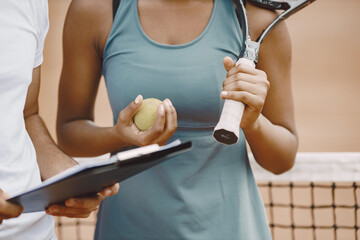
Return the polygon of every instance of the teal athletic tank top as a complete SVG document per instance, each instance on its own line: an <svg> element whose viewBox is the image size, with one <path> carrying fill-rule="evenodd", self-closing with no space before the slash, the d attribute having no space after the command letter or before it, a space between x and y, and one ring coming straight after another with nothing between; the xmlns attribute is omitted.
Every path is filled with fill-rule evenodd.
<svg viewBox="0 0 360 240"><path fill-rule="evenodd" d="M267 240L271 238L263 204L250 167L243 132L238 143L230 146L220 144L213 139L212 132L219 118L223 103L219 96L226 73L222 61L225 56L231 56L235 61L241 47L240 30L232 0L215 0L211 17L205 29L197 38L185 44L177 45L167 45L154 42L143 31L140 24L137 7L137 0L122 0L118 9L105 47L103 61L103 71L115 124L119 113L123 109L140 93L146 98L170 99L178 112L178 129L170 140L179 139L183 141L191 140L194 146L193 150L175 157L157 166L143 172L123 182L117 195L107 198L102 202L98 215L95 238L101 240L119 239L152 240L177 240L181 239L208 240Z"/></svg>

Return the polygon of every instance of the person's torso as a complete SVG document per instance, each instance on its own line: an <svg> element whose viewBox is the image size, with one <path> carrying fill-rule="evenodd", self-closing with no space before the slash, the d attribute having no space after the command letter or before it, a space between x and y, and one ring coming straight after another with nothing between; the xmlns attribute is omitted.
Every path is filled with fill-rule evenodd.
<svg viewBox="0 0 360 240"><path fill-rule="evenodd" d="M47 14L47 0L5 0L0 2L0 28L1 32L0 37L0 188L5 192L11 195L21 192L31 187L41 183L39 171L36 159L36 154L32 143L25 128L23 113L28 87L31 82L33 68L41 63L43 55L37 56L42 48L39 44L43 44L39 39L41 34L47 34L41 30L47 28L48 23ZM0 225L0 239L42 239L47 240L54 237L53 222L52 217L48 216L42 213L24 214L15 219L5 220Z"/></svg>
<svg viewBox="0 0 360 240"><path fill-rule="evenodd" d="M218 120L222 106L222 102L219 96L222 88L222 82L226 76L222 61L224 56L232 56L235 60L240 50L240 31L237 23L234 18L234 10L231 4L219 4L215 2L211 18L202 33L195 39L185 44L179 45L168 45L160 44L152 40L143 32L138 16L136 1L122 1L119 10L115 18L113 27L104 50L103 73L106 79L107 88L111 106L114 114L114 122L116 122L118 113L128 105L138 94L142 94L144 98L154 97L162 100L169 97L178 112L179 127L213 127ZM225 24L221 14L215 14L224 11L230 11L226 17L232 21ZM229 9L216 9L225 7Z"/></svg>
<svg viewBox="0 0 360 240"><path fill-rule="evenodd" d="M248 162L244 136L241 132L241 139L236 145L228 146L220 144L213 139L212 133L221 113L223 102L219 97L226 74L223 64L223 58L228 55L235 60L241 48L240 30L236 18L234 7L231 0L215 0L211 17L203 32L195 39L187 43L179 45L167 45L158 43L149 38L144 32L139 21L137 0L122 0L118 10L104 51L103 70L115 124L119 113L123 109L140 93L146 98L170 99L177 110L178 118L178 129L170 141L177 138L183 141L191 140L195 146L191 151L172 158L161 164L121 183L121 188L118 194L103 201L97 222L96 239L271 239L262 202Z"/></svg>

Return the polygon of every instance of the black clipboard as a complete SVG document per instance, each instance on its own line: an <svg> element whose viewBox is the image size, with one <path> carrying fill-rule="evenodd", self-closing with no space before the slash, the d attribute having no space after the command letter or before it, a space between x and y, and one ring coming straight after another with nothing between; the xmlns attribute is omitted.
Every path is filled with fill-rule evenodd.
<svg viewBox="0 0 360 240"><path fill-rule="evenodd" d="M66 199L83 196L100 192L106 187L129 178L164 161L175 155L182 153L191 149L192 145L191 141L182 143L178 140L164 146L152 145L121 152L104 161L95 161L77 165L43 182L40 186L30 189L11 198L7 201L24 206L24 213L43 211L49 206L53 204L63 204Z"/></svg>

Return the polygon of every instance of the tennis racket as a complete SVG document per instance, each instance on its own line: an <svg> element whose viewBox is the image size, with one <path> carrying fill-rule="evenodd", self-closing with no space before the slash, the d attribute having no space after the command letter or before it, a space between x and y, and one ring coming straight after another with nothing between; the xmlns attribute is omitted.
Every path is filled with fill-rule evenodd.
<svg viewBox="0 0 360 240"><path fill-rule="evenodd" d="M242 49L237 60L236 65L243 63L255 68L257 62L260 45L269 32L279 23L316 0L289 0L285 1L265 0L246 0L249 2L259 7L274 10L282 10L278 17L271 23L268 26L255 41L252 41L250 37L247 17L245 7L242 0L235 0L237 17L242 31ZM229 145L234 144L238 142L240 125L245 105L242 103L237 101L226 99L224 105L219 121L214 130L213 135L218 142Z"/></svg>

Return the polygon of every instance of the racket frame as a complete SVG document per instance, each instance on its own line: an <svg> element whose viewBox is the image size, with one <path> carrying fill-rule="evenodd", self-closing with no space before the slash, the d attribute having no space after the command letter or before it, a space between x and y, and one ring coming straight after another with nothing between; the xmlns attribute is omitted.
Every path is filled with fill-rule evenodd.
<svg viewBox="0 0 360 240"><path fill-rule="evenodd" d="M246 0L249 2L259 7L274 10L284 10L272 23L268 25L266 29L260 34L256 41L252 41L249 32L249 26L245 7L242 0L235 0L236 8L236 13L242 34L243 44L242 48L238 57L236 65L243 63L255 68L258 60L260 45L265 38L276 25L315 1L316 0L295 0L281 1L259 0ZM243 103L228 99L226 99L224 105L223 110L221 114L220 119L213 132L213 136L218 142L229 145L237 143L239 138L240 124L245 106Z"/></svg>

